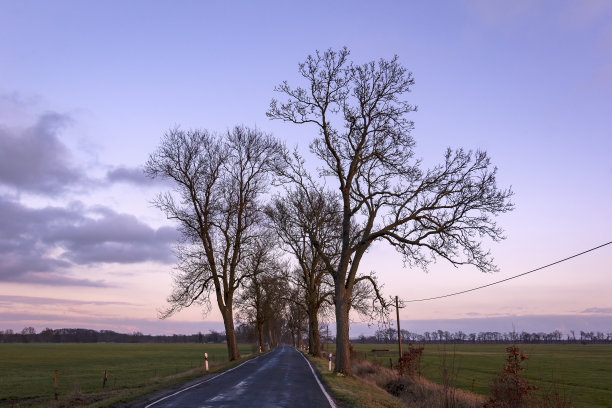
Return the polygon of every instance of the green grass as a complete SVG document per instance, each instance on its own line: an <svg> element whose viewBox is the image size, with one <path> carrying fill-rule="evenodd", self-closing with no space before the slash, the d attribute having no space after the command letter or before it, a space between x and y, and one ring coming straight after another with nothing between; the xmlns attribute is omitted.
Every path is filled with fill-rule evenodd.
<svg viewBox="0 0 612 408"><path fill-rule="evenodd" d="M226 346L222 344L0 344L0 405L11 405L12 401L30 400L47 407L53 396L53 372L59 370L59 393L62 398L79 392L87 395L102 392L102 379L105 368L109 370L105 401L96 406L105 406L113 399L120 401L202 375L201 368L204 352L208 352L211 369L227 361ZM525 377L544 389L554 380L563 388L577 407L612 407L612 345L519 345L529 358L526 365ZM426 378L439 382L441 377L441 356L446 352L447 368L453 366L458 370L457 387L488 396L491 379L502 371L506 345L478 345L426 345L422 367ZM397 406L396 398L386 399L378 387L364 387L363 383L353 378L340 377L327 373L327 360L316 360L316 364L335 397L341 401L357 407L376 407ZM390 357L396 362L396 345L371 345L353 344L361 357L367 352L368 359L388 367ZM374 354L369 351L374 348L389 348L390 352ZM250 353L251 345L240 345L241 355Z"/></svg>
<svg viewBox="0 0 612 408"><path fill-rule="evenodd" d="M519 346L529 357L525 365L524 377L543 389L549 388L554 381L561 388L577 407L612 407L612 345L537 345L528 344ZM432 381L441 382L441 368L442 356L446 353L446 366L457 370L457 387L486 396L490 395L490 386L492 378L500 373L504 365L507 345L488 345L484 344L450 345L426 345L423 355L422 364L424 376ZM397 359L397 345L352 344L362 358L366 352L368 359L388 367L390 356L395 363ZM371 349L383 349L387 348L391 351L387 353L371 353Z"/></svg>
<svg viewBox="0 0 612 408"><path fill-rule="evenodd" d="M227 361L227 350L225 344L118 344L112 343L66 344L47 344L0 344L0 404L15 401L31 400L41 402L51 399L54 394L53 385L54 371L58 370L58 390L60 397L78 393L88 394L101 392L104 369L108 370L108 380L105 391L109 393L126 390L145 388L166 378L165 383L173 383L168 378L190 371L189 377L201 376L204 353L208 353L209 366L218 366ZM251 353L251 345L239 345L241 354Z"/></svg>

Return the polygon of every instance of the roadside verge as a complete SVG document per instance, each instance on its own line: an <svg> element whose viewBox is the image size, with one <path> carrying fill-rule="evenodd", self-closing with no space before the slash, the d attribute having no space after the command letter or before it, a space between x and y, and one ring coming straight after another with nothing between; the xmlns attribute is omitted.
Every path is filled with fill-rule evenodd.
<svg viewBox="0 0 612 408"><path fill-rule="evenodd" d="M365 408L403 408L405 407L399 399L394 397L379 387L365 382L357 377L339 375L328 370L328 361L322 358L316 358L309 355L305 355L317 372L320 378L332 395L335 401L342 407Z"/></svg>

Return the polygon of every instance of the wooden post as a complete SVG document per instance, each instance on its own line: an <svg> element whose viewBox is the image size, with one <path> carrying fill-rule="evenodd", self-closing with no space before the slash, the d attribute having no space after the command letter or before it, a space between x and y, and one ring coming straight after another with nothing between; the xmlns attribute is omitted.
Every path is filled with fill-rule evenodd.
<svg viewBox="0 0 612 408"><path fill-rule="evenodd" d="M54 390L55 400L58 400L58 370L55 370L54 377Z"/></svg>
<svg viewBox="0 0 612 408"><path fill-rule="evenodd" d="M105 369L103 380L103 387L104 389L107 382L108 378L108 371L109 370Z"/></svg>
<svg viewBox="0 0 612 408"><path fill-rule="evenodd" d="M398 341L399 357L401 360L402 356L402 353L401 336L400 326L399 313L398 296L396 296L396 311L397 323Z"/></svg>

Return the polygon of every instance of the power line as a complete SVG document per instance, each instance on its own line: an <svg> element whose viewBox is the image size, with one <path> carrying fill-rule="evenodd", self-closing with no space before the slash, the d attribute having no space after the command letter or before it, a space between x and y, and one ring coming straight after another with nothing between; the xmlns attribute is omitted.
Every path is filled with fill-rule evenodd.
<svg viewBox="0 0 612 408"><path fill-rule="evenodd" d="M507 281L544 269L549 267L566 261L596 250L606 246L612 244L612 241L606 243L571 256L565 258L549 264L514 276L485 285L462 291L434 297L429 298L417 299L403 301L403 303L408 303L425 301L438 299L445 298L474 291L491 286Z"/></svg>

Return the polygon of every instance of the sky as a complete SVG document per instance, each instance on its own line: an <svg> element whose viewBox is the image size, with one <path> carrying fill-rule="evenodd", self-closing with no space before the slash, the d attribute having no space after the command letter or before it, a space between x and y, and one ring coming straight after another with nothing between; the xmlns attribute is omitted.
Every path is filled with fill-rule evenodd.
<svg viewBox="0 0 612 408"><path fill-rule="evenodd" d="M404 267L401 257L385 244L375 245L362 261L361 269L376 271L385 294L407 300L426 298L469 289L516 275L612 241L612 134L612 2L604 0L564 1L378 1L253 2L249 1L66 1L0 0L0 329L80 327L152 334L192 333L223 329L218 311L206 315L193 306L164 321L156 318L172 288L173 246L178 236L174 225L150 204L154 196L170 186L144 178L142 167L168 128L203 129L220 132L239 124L260 128L302 151L314 170L319 164L307 151L316 129L268 120L265 114L278 83L300 84L297 65L315 51L348 46L355 64L396 56L414 74L415 84L407 99L419 109L410 117L415 123L416 154L427 168L441 162L446 147L487 150L498 170L498 185L513 189L515 210L496 219L508 238L500 243L488 243L500 271L489 275L470 267L456 268L440 260L425 271ZM612 332L612 244L568 261L489 288L439 300L408 303L399 313L406 330L521 331L577 330ZM355 323L351 336L370 332L373 328Z"/></svg>

